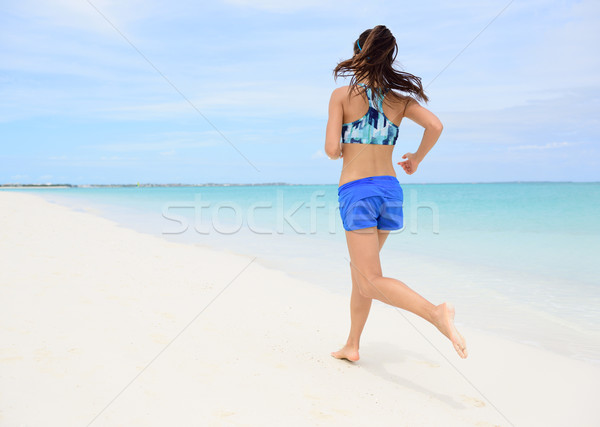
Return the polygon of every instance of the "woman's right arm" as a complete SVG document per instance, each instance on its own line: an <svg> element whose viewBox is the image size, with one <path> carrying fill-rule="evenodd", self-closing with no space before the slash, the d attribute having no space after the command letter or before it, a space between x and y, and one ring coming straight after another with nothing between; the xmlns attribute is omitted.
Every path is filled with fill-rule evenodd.
<svg viewBox="0 0 600 427"><path fill-rule="evenodd" d="M343 115L343 108L341 100L342 93L340 88L336 88L331 95L329 105L329 115L326 129L325 152L330 159L335 160L342 157L341 134Z"/></svg>
<svg viewBox="0 0 600 427"><path fill-rule="evenodd" d="M404 116L425 128L421 143L416 153L406 153L402 158L408 158L412 165L406 165L411 167L413 174L418 165L435 144L439 138L443 129L443 125L437 116L427 109L423 107L414 99L410 99L405 111Z"/></svg>

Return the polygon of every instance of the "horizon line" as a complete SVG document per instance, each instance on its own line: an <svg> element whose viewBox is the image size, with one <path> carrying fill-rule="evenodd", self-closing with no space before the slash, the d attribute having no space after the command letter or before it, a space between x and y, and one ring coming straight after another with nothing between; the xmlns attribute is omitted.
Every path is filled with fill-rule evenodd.
<svg viewBox="0 0 600 427"><path fill-rule="evenodd" d="M82 184L60 183L8 183L0 184L0 188L13 188L34 187L38 188L57 187L152 187L190 187L213 186L267 186L271 185L290 186L331 185L338 185L335 183L299 183L277 182L255 183L220 183L208 182L206 183L193 184L187 183L130 183L108 184ZM517 181L478 181L446 182L426 182L402 183L402 185L428 185L451 184L498 184L523 183L600 183L600 181L548 181L544 180L538 181L533 180L529 181L515 180Z"/></svg>

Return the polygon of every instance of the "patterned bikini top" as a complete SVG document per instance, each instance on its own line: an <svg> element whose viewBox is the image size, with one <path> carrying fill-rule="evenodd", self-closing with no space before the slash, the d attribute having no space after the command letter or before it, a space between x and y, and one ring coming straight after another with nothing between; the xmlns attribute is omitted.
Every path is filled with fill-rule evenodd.
<svg viewBox="0 0 600 427"><path fill-rule="evenodd" d="M382 108L383 96L376 105L371 88L362 83L358 83L358 85L365 87L369 103L369 108L366 114L362 117L350 123L343 123L342 130L341 143L353 143L383 145L395 145L399 131L399 127L389 120L385 115ZM385 89L383 97L385 94L390 89Z"/></svg>

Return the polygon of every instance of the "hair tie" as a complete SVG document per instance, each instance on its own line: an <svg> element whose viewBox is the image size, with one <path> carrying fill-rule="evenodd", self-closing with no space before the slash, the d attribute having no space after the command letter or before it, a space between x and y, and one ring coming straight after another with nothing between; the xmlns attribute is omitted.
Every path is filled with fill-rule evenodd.
<svg viewBox="0 0 600 427"><path fill-rule="evenodd" d="M362 51L362 49L359 43L359 41L357 38L357 45L359 49L359 51ZM370 59L370 57L367 57L367 59Z"/></svg>

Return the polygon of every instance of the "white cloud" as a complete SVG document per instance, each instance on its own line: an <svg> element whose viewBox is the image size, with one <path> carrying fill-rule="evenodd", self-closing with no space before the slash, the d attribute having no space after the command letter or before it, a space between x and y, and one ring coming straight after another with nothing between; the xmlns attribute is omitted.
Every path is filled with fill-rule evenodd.
<svg viewBox="0 0 600 427"><path fill-rule="evenodd" d="M521 145L512 147L508 147L509 150L545 150L549 149L562 148L575 145L578 143L570 142L551 142L543 145Z"/></svg>
<svg viewBox="0 0 600 427"><path fill-rule="evenodd" d="M115 155L111 156L102 156L101 155L100 160L107 161L123 161L123 160L127 161L132 160L137 160L134 158L128 158L120 156L116 156Z"/></svg>
<svg viewBox="0 0 600 427"><path fill-rule="evenodd" d="M596 117L599 105L600 88L588 87L576 90L562 89L554 91L553 97L542 97L538 99L530 99L521 105L502 108L475 109L464 111L453 110L439 111L434 110L444 125L444 130L440 138L441 146L447 141L486 150L495 147L499 150L503 150L507 147L538 145L543 146L542 141L567 141L575 143L598 140L600 136L600 126ZM407 129L399 136L403 139Z"/></svg>
<svg viewBox="0 0 600 427"><path fill-rule="evenodd" d="M523 67L519 73L537 88L544 90L558 86L577 87L600 84L600 77L597 71L600 66L600 56L593 53L600 42L600 28L597 24L600 17L600 3L595 0L585 0L578 2L562 2L546 9L544 19L531 22L532 26L526 34L527 38L520 49L522 53Z"/></svg>
<svg viewBox="0 0 600 427"><path fill-rule="evenodd" d="M23 174L16 174L18 175L13 175L9 178L12 180L18 181L21 180L25 180L29 178L29 175Z"/></svg>
<svg viewBox="0 0 600 427"><path fill-rule="evenodd" d="M94 148L101 151L120 152L140 152L155 151L159 152L168 148L194 148L212 146L218 143L214 140L206 141L196 141L192 142L182 141L143 142L131 143L113 143L83 146L82 148Z"/></svg>
<svg viewBox="0 0 600 427"><path fill-rule="evenodd" d="M326 157L322 150L319 149L312 154L311 158L314 159L319 159L324 158Z"/></svg>
<svg viewBox="0 0 600 427"><path fill-rule="evenodd" d="M243 6L271 12L277 12L290 13L305 9L309 9L314 10L315 8L324 9L333 9L336 7L340 7L340 3L330 0L224 0L224 2L238 7ZM344 8L352 7L353 0L344 2Z"/></svg>
<svg viewBox="0 0 600 427"><path fill-rule="evenodd" d="M12 3L9 10L14 14L29 20L34 20L37 28L47 28L51 27L73 29L86 32L92 32L113 37L120 37L99 13L96 8L118 28L125 33L129 24L146 19L149 15L156 14L157 2L138 0L130 0L123 2L112 0L57 0L20 0Z"/></svg>

